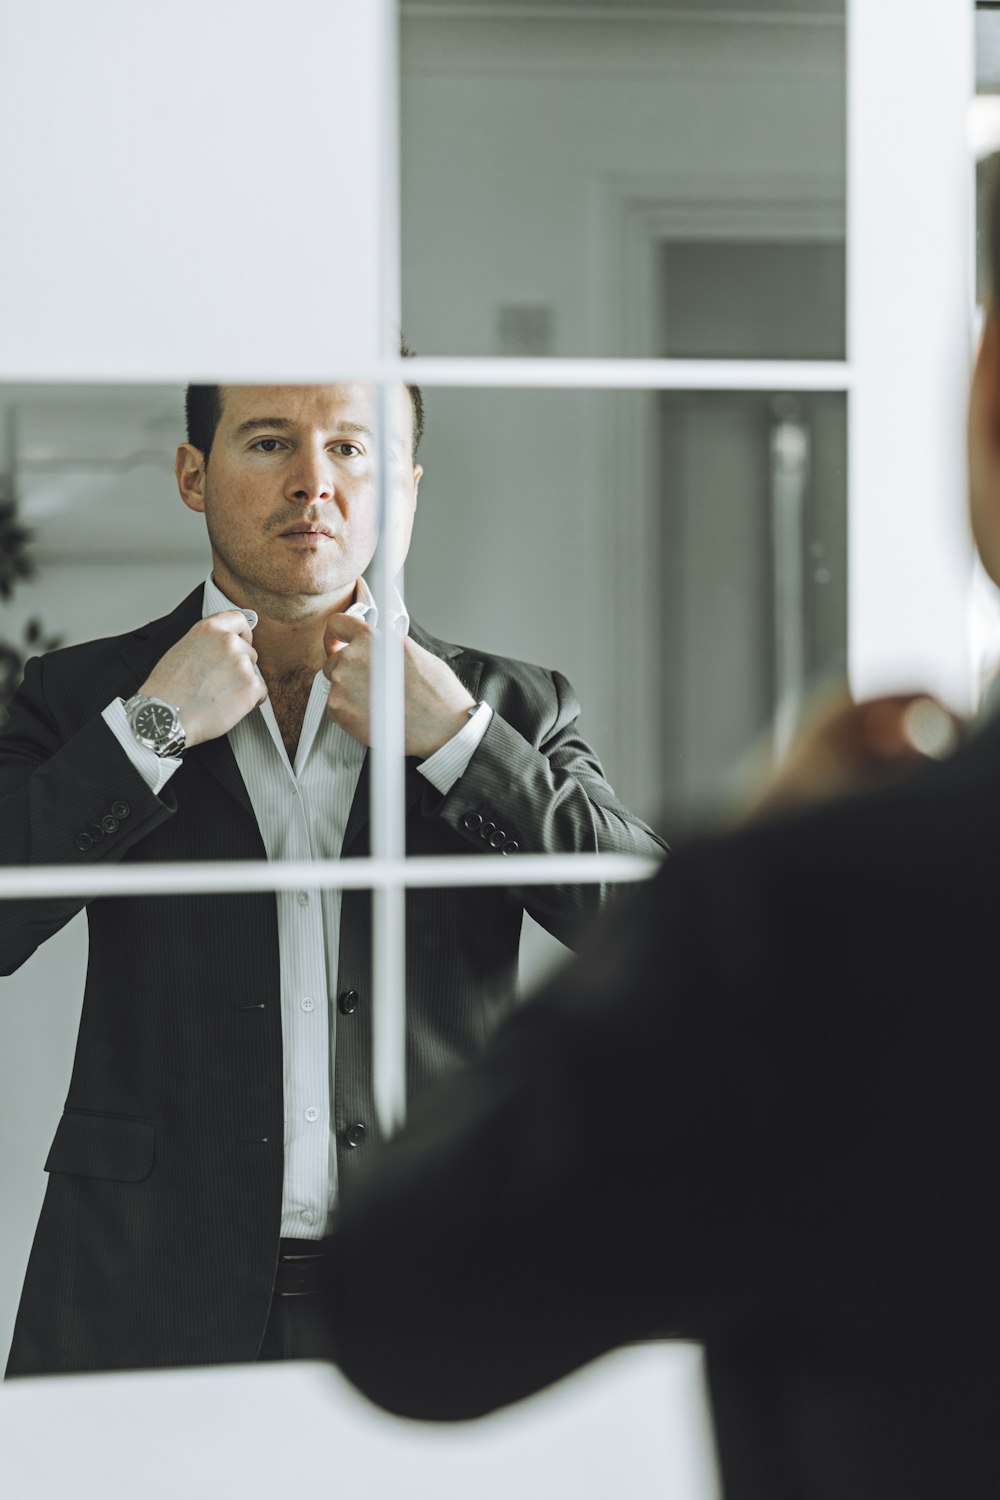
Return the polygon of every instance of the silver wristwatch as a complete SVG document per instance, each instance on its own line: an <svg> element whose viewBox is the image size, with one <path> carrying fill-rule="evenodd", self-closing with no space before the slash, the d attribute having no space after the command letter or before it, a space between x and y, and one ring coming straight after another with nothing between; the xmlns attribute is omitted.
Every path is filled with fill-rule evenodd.
<svg viewBox="0 0 1000 1500"><path fill-rule="evenodd" d="M160 699L137 693L123 704L131 731L139 744L151 750L159 757L180 756L184 751L186 742L185 733L176 708Z"/></svg>

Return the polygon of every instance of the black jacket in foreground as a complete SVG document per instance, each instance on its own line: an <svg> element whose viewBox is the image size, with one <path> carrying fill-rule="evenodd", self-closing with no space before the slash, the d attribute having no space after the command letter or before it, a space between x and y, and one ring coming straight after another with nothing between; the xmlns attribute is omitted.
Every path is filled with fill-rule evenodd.
<svg viewBox="0 0 1000 1500"><path fill-rule="evenodd" d="M704 1341L726 1500L939 1500L1000 1494L1000 1006L999 1002L1000 725L993 725L946 763L924 767L892 786L785 820L690 845L595 934L589 949L505 1024L488 1053L422 1107L338 1217L328 1307L343 1370L370 1398L396 1412L430 1419L470 1418L527 1395L617 1345L665 1334Z"/></svg>

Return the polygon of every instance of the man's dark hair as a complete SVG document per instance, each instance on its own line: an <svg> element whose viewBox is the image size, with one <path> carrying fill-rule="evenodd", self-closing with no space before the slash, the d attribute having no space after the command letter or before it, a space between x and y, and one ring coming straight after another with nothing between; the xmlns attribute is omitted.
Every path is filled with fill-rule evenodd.
<svg viewBox="0 0 1000 1500"><path fill-rule="evenodd" d="M222 411L221 387L217 385L205 385L191 384L186 388L185 403L187 441L200 450L207 462Z"/></svg>
<svg viewBox="0 0 1000 1500"><path fill-rule="evenodd" d="M221 386L192 384L186 388L185 403L187 441L201 451L207 464L222 411ZM422 394L419 386L408 383L407 387L413 408L414 430L412 454L415 459L424 430L424 406ZM414 358L414 352L402 338L400 349L401 357Z"/></svg>

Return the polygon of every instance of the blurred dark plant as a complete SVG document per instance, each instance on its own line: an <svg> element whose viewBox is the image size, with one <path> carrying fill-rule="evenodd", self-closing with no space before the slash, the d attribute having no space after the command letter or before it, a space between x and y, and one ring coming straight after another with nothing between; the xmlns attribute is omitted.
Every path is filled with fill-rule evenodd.
<svg viewBox="0 0 1000 1500"><path fill-rule="evenodd" d="M18 581L33 577L35 566L27 551L33 535L18 522L15 503L0 497L0 600L9 600Z"/></svg>
<svg viewBox="0 0 1000 1500"><path fill-rule="evenodd" d="M9 601L18 582L33 578L36 568L29 551L32 533L18 522L15 502L0 497L0 600ZM6 722L10 703L22 679L25 665L29 657L52 650L61 644L60 638L47 635L40 619L32 618L24 626L20 641L14 642L0 639L0 728Z"/></svg>

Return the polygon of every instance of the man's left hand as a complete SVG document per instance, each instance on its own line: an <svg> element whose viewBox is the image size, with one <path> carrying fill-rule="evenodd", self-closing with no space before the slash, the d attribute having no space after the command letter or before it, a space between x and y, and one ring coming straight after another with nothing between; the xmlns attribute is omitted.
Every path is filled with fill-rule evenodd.
<svg viewBox="0 0 1000 1500"><path fill-rule="evenodd" d="M406 734L405 753L425 760L461 730L475 701L447 664L406 636L403 641ZM335 614L327 622L324 642L328 657L323 670L330 683L327 712L350 735L365 745L371 745L371 723L370 706L372 654L377 633L367 622L345 614Z"/></svg>

